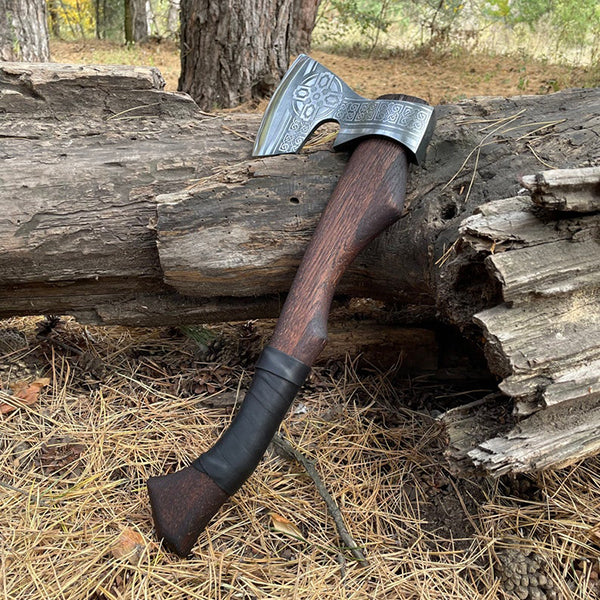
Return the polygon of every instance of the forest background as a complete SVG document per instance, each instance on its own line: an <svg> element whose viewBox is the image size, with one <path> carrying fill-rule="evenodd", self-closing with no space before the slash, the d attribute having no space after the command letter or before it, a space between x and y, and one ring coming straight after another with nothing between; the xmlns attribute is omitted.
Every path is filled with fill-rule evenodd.
<svg viewBox="0 0 600 600"><path fill-rule="evenodd" d="M476 94L548 93L567 87L596 86L600 80L600 5L594 0L429 0L422 2L411 0L323 0L320 4L312 41L312 50L347 58L332 65L330 57L316 56L327 64L349 73L350 83L360 86L364 95L376 95L389 79L390 66L404 60L408 63L425 59L434 63L431 78L441 79L440 88L430 92L429 101L450 102ZM149 0L146 4L144 35L137 34L139 41L135 43L127 8L129 0L47 0L53 61L65 62L146 64L159 67L167 82L167 89L176 89L179 75L178 22L179 0ZM367 79L360 72L368 68L366 59L378 61ZM418 88L414 93L425 93Z"/></svg>

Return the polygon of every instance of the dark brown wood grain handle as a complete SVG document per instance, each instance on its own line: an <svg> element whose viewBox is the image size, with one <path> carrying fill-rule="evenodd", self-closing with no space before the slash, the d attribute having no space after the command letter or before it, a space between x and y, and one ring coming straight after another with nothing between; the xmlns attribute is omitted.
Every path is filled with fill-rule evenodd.
<svg viewBox="0 0 600 600"><path fill-rule="evenodd" d="M373 137L361 142L352 155L340 180L327 205L303 258L276 326L270 345L310 366L322 350L327 338L327 319L335 289L343 273L359 252L373 239L401 216L404 204L408 164L404 148L390 139Z"/></svg>

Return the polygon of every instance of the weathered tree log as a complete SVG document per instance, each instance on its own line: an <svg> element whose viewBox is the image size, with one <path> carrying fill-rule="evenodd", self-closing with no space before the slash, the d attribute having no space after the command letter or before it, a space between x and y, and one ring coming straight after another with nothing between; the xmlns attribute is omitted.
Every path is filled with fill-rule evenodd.
<svg viewBox="0 0 600 600"><path fill-rule="evenodd" d="M600 209L600 168L545 172L523 178L535 197L519 197L496 201L479 207L477 214L466 219L460 229L460 244L482 257L491 276L499 281L504 302L475 314L474 320L482 329L490 369L503 379L498 388L515 403L511 415L506 414L506 401L495 395L476 405L452 410L444 416L451 443L451 455L461 463L466 458L498 475L513 471L529 471L567 463L600 450Z"/></svg>
<svg viewBox="0 0 600 600"><path fill-rule="evenodd" d="M0 316L65 312L90 323L152 325L275 317L319 215L347 159L316 139L302 155L253 160L249 155L260 115L215 116L202 113L186 95L161 92L161 77L154 69L16 65L0 65L0 161ZM576 201L562 192L554 174L527 177L551 167L582 169L600 160L600 89L513 98L481 98L439 107L438 125L424 168L412 170L406 215L357 258L340 285L339 295L381 299L396 321L414 325L437 323L453 326L472 339L482 340L491 372L501 379L501 390L515 400L514 415L503 396L446 416L456 458L471 460L497 473L546 467L600 449L595 413L600 413L598 370L600 355L598 253L600 234L596 183L581 183ZM481 427L481 417L488 408L496 417L491 428ZM522 184L532 188L537 204L521 194ZM575 422L575 413L591 417ZM544 431L547 418L554 426Z"/></svg>
<svg viewBox="0 0 600 600"><path fill-rule="evenodd" d="M0 245L0 316L30 313L68 312L98 323L152 324L229 318L244 306L242 318L276 313L280 294L285 292L320 213L347 159L318 145L304 155L251 160L252 138L260 120L260 115L213 116L202 113L186 95L162 92L160 74L154 69L4 64L0 70L0 111L5 114L1 124ZM575 90L548 96L509 99L485 98L439 107L439 122L425 168L412 170L407 215L370 246L352 266L340 287L340 294L375 297L416 307L427 318L439 311L448 321L467 327L473 314L494 301L481 298L482 278L467 270L483 271L483 265L462 265L457 274L442 257L457 239L459 223L486 200L514 195L520 187L515 174L539 171L539 159L562 166L585 166L598 160L599 90Z"/></svg>

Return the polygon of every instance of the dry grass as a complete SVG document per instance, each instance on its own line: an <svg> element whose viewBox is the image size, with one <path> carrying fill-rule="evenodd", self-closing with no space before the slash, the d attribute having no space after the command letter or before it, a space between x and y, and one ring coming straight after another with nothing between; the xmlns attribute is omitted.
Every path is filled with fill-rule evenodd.
<svg viewBox="0 0 600 600"><path fill-rule="evenodd" d="M460 600L505 598L494 572L495 556L505 546L537 549L545 555L565 598L592 598L593 572L599 556L600 486L594 474L596 460L528 482L527 492L508 491L514 483L462 479L451 475L443 458L444 433L426 413L406 409L402 388L380 373L357 374L349 359L334 378L327 369L317 369L281 431L294 445L315 462L354 539L364 550L370 565L362 567L341 544L335 526L313 484L299 465L270 451L255 474L212 523L188 560L177 559L155 542L145 489L145 479L183 466L208 447L232 416L233 406L214 407L220 398L237 395L248 383L248 373L239 365L207 364L198 359L192 340L160 330L93 329L69 321L44 343L35 337L35 319L14 319L1 325L26 334L28 342L0 357L0 402L18 403L7 388L11 382L41 374L53 378L36 403L2 416L0 467L0 598L51 598L110 600L118 598L220 599L249 598L340 599L382 598ZM270 511L290 520L301 530L305 539L300 541L272 529ZM118 556L114 548L123 530L139 533L139 547L129 556ZM223 343L236 345L235 332ZM406 389L414 399L419 389Z"/></svg>

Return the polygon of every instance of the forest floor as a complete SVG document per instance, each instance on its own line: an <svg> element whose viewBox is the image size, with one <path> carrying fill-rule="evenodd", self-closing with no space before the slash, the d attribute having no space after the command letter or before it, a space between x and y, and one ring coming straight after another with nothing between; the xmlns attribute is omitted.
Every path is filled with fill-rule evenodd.
<svg viewBox="0 0 600 600"><path fill-rule="evenodd" d="M344 79L352 88L365 97L373 97L385 93L402 93L418 96L433 104L450 103L478 95L493 95L508 96L526 94L543 94L571 87L586 87L600 84L600 76L597 71L585 68L532 60L523 55L506 56L500 55L458 53L393 56L382 58L352 57L327 53L316 49L310 54ZM158 67L165 78L167 90L176 91L180 67L179 52L172 42L155 43L129 48L108 42L95 40L77 43L54 41L51 46L52 57L55 62L98 64L135 64ZM240 110L248 110L248 105Z"/></svg>
<svg viewBox="0 0 600 600"><path fill-rule="evenodd" d="M280 430L281 437L314 464L365 561L358 561L342 538L320 492L301 464L274 445L241 490L223 507L186 559L179 559L156 543L145 485L146 478L178 470L210 446L230 420L248 386L257 353L263 342L250 322L190 330L83 326L68 318L57 320L30 316L0 322L0 597L7 599L134 600L234 600L292 599L303 600L592 600L599 597L600 551L600 459L591 459L554 472L493 479L480 475L456 475L445 458L445 432L435 417L444 404L475 399L482 391L475 382L442 383L435 374L408 378L395 368L383 372L349 355L315 367Z"/></svg>
<svg viewBox="0 0 600 600"><path fill-rule="evenodd" d="M192 330L83 326L68 318L56 321L35 317L0 321L0 597L12 600L24 598L218 600L248 599L383 600L589 600L600 597L600 459L592 458L556 472L492 479L482 475L456 476L444 456L445 434L436 417L459 396L465 402L478 397L473 382L441 382L434 376L408 377L398 369L381 370L358 362L355 356L340 357L314 369L280 432L292 446L313 461L368 563L359 562L342 540L320 494L303 467L273 447L249 481L217 516L186 560L177 559L156 542L145 489L146 478L181 468L213 442L230 419L248 385L260 343L252 322ZM584 70L502 57L349 58L316 51L312 54L367 97L400 90L439 103L481 94L547 93L563 87L589 85L589 75ZM60 62L144 64L159 67L172 91L176 88L179 60L174 45L158 44L129 50L109 43L52 43L53 60Z"/></svg>

